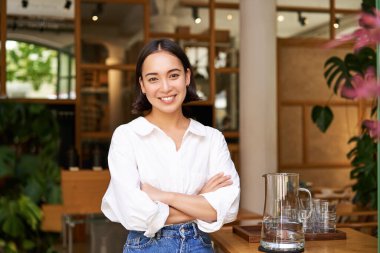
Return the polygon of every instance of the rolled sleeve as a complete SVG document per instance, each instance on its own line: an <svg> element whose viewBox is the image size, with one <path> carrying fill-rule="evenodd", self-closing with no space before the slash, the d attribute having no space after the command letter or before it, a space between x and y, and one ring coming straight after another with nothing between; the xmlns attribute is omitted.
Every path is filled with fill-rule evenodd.
<svg viewBox="0 0 380 253"><path fill-rule="evenodd" d="M212 150L210 153L210 173L208 177L209 178L222 171L226 175L230 175L233 184L229 186L220 188L213 192L201 194L215 210L217 214L217 219L213 222L206 222L201 220L197 220L198 225L201 230L208 233L217 231L225 224L234 221L238 215L240 196L240 180L230 156L230 154L224 136L219 131L215 130L212 143Z"/></svg>
<svg viewBox="0 0 380 253"><path fill-rule="evenodd" d="M239 206L240 189L236 187L224 187L214 192L204 193L206 194L201 194L210 204L216 211L217 215L217 220L211 223L206 222L198 219L198 225L201 230L208 233L214 232L218 230L225 224L234 221L237 217Z"/></svg>
<svg viewBox="0 0 380 253"><path fill-rule="evenodd" d="M126 229L130 230L145 231L145 235L152 238L156 232L163 227L169 215L169 206L163 203L151 200L147 194L140 189L140 179L131 143L128 140L128 133L125 128L121 129L116 129L112 138L108 159L110 172L111 176L111 180L106 192L102 200L101 209L105 216L112 221L121 223Z"/></svg>

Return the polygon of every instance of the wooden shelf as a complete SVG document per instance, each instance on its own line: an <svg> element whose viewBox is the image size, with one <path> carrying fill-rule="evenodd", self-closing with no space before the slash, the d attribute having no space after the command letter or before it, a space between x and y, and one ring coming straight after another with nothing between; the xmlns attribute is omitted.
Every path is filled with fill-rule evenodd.
<svg viewBox="0 0 380 253"><path fill-rule="evenodd" d="M215 72L218 73L239 73L239 68L235 67L224 67L222 68L215 68Z"/></svg>
<svg viewBox="0 0 380 253"><path fill-rule="evenodd" d="M101 139L110 140L112 136L112 132L108 131L100 131L98 132L82 132L81 135L83 139Z"/></svg>
<svg viewBox="0 0 380 253"><path fill-rule="evenodd" d="M204 100L200 101L194 101L187 104L184 106L212 106L214 105L211 101L207 100Z"/></svg>
<svg viewBox="0 0 380 253"><path fill-rule="evenodd" d="M210 5L206 2L202 1L197 1L181 0L179 4L185 7L195 7L208 8L209 6ZM215 2L215 8L218 9L239 9L239 3Z"/></svg>
<svg viewBox="0 0 380 253"><path fill-rule="evenodd" d="M206 41L208 42L209 40L209 35L207 34L187 34L169 33L150 33L150 37L153 38L170 38L180 40L189 40Z"/></svg>
<svg viewBox="0 0 380 253"><path fill-rule="evenodd" d="M239 138L239 132L237 131L224 131L222 132L225 138Z"/></svg>
<svg viewBox="0 0 380 253"><path fill-rule="evenodd" d="M107 70L116 69L130 71L135 71L135 64L116 64L110 65L94 63L81 63L79 66L80 69L89 70Z"/></svg>
<svg viewBox="0 0 380 253"><path fill-rule="evenodd" d="M82 87L81 89L81 93L84 94L108 94L109 90L108 92L108 87Z"/></svg>
<svg viewBox="0 0 380 253"><path fill-rule="evenodd" d="M76 104L76 100L74 99L44 99L26 98L1 98L0 100L1 102L18 103L30 103L43 104L47 104L68 105L74 105Z"/></svg>

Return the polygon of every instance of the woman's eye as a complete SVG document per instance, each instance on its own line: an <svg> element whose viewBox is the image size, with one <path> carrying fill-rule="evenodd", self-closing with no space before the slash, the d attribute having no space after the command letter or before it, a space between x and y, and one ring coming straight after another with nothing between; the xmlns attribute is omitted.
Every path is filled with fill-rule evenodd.
<svg viewBox="0 0 380 253"><path fill-rule="evenodd" d="M179 77L179 74L175 73L173 74L172 75L171 73L170 78L175 78Z"/></svg>
<svg viewBox="0 0 380 253"><path fill-rule="evenodd" d="M147 80L150 82L154 82L158 80L156 77L152 77Z"/></svg>

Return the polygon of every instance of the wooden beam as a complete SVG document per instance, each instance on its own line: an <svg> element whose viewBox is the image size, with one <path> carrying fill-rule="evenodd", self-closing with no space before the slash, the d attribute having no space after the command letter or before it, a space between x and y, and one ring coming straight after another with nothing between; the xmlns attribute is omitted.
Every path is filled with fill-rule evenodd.
<svg viewBox="0 0 380 253"><path fill-rule="evenodd" d="M81 140L81 136L82 122L81 117L82 113L81 108L82 110L81 103L81 78L82 72L80 66L81 60L82 62L81 49L81 0L75 0L75 12L74 19L75 27L74 36L75 46L76 80L75 84L76 94L75 120L75 146L79 156L79 167L81 164L82 155Z"/></svg>
<svg viewBox="0 0 380 253"><path fill-rule="evenodd" d="M86 3L112 3L110 4L115 3L132 4L143 4L147 2L147 0L86 0Z"/></svg>
<svg viewBox="0 0 380 253"><path fill-rule="evenodd" d="M5 58L6 52L6 33L7 29L6 22L6 2L8 1L3 0L1 1L0 2L0 51L0 98L6 97L6 73L5 69L6 65L6 56Z"/></svg>
<svg viewBox="0 0 380 253"><path fill-rule="evenodd" d="M173 33L154 32L150 33L150 35L151 38L171 38L177 40L191 40L189 39L200 41L209 41L209 37L208 34L183 34Z"/></svg>
<svg viewBox="0 0 380 253"><path fill-rule="evenodd" d="M335 0L330 0L330 12L329 10L330 18L329 28L330 34L329 32L331 41L332 40L335 39L335 30L334 25L336 21L336 19Z"/></svg>
<svg viewBox="0 0 380 253"><path fill-rule="evenodd" d="M215 16L215 0L209 0L209 36L210 40L209 51L209 74L210 90L210 94L209 99L213 105L214 105L215 102L216 81L215 70L215 53L216 47ZM214 106L212 108L212 125L216 127L216 117L215 106Z"/></svg>
<svg viewBox="0 0 380 253"><path fill-rule="evenodd" d="M277 6L277 11L288 12L299 12L299 11L303 12L316 13L330 13L330 8L316 7L311 7L291 6ZM346 14L357 14L362 10L358 9L342 9L338 8L338 9L333 8L335 9L335 13Z"/></svg>
<svg viewBox="0 0 380 253"><path fill-rule="evenodd" d="M281 164L279 165L280 171L282 171L292 169L351 169L352 167L349 162L345 163L341 162L331 163L319 163L312 162L305 164L301 163L289 164Z"/></svg>
<svg viewBox="0 0 380 253"><path fill-rule="evenodd" d="M202 1L197 1L181 0L180 3L181 6L188 7L208 8L209 7L209 3ZM231 3L219 2L215 2L213 6L217 9L239 9L239 3Z"/></svg>
<svg viewBox="0 0 380 253"><path fill-rule="evenodd" d="M151 13L150 2L147 0L146 0L144 4L144 42L147 43L148 43L149 39L150 29L150 17Z"/></svg>

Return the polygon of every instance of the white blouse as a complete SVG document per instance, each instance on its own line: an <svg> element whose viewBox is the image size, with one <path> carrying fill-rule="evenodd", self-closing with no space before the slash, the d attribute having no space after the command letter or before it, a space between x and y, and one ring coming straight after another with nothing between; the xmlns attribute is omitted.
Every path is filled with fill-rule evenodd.
<svg viewBox="0 0 380 253"><path fill-rule="evenodd" d="M145 231L145 236L153 237L158 230L165 226L165 222L169 214L169 206L163 203L151 200L147 194L140 189L140 182L149 184L164 191L196 195L209 178L220 172L231 176L233 184L205 194L201 194L217 212L217 221L210 223L197 219L198 228L205 232L213 232L221 228L223 224L234 221L238 212L240 192L239 177L232 162L226 142L221 132L213 128L205 126L195 120L191 120L190 124L183 137L180 149L177 152L175 142L159 128L143 117L139 117L127 124L121 125L114 131L108 156L108 161L111 178L110 183L102 201L101 210L111 221L120 222L127 230Z"/></svg>

